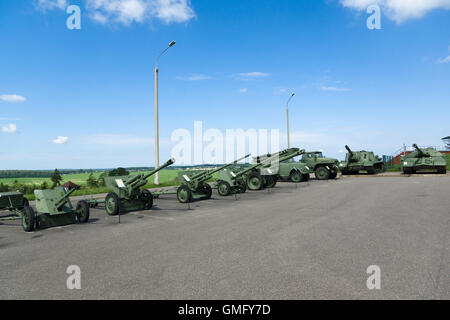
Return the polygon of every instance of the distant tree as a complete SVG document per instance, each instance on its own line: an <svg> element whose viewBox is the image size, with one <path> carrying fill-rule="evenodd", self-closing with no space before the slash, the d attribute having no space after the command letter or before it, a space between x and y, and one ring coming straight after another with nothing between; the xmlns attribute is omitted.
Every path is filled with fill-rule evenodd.
<svg viewBox="0 0 450 320"><path fill-rule="evenodd" d="M105 179L104 179L107 174L107 172L103 172L99 177L97 181L98 186L100 187L104 187L106 186Z"/></svg>
<svg viewBox="0 0 450 320"><path fill-rule="evenodd" d="M52 176L50 178L53 183L53 189L55 186L59 186L63 180L63 179L58 170L59 169L55 169Z"/></svg>
<svg viewBox="0 0 450 320"><path fill-rule="evenodd" d="M109 172L109 176L125 176L130 174L130 172L125 169L120 167L121 168L115 169Z"/></svg>
<svg viewBox="0 0 450 320"><path fill-rule="evenodd" d="M94 178L94 173L93 175L92 171L87 180L87 186L91 188L93 188L98 187L98 183L95 177Z"/></svg>

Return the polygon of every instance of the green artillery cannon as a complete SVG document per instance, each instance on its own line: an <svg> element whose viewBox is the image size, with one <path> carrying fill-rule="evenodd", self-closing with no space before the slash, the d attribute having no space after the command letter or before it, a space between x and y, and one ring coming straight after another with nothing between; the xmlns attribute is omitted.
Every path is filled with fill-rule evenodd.
<svg viewBox="0 0 450 320"><path fill-rule="evenodd" d="M86 201L82 200L78 202L75 211L69 198L69 196L76 190L74 189L68 191L63 187L55 187L57 188L46 190L35 190L36 204L37 213L35 214L31 207L25 207L24 210L28 220L27 225L27 231L33 231L35 226L38 228L47 228L71 224L78 222L83 224L89 220L90 210L89 205Z"/></svg>
<svg viewBox="0 0 450 320"><path fill-rule="evenodd" d="M261 156L255 158L256 163L250 168L253 170L245 169L245 177L247 183L248 189L253 191L260 190L264 188L272 188L276 185L280 171L281 164L284 162L302 154L306 151L295 148L290 148L273 154L269 154Z"/></svg>
<svg viewBox="0 0 450 320"><path fill-rule="evenodd" d="M419 148L415 143L413 146L416 150L406 156L401 156L402 165L404 174L410 174L418 172L416 171L428 170L432 170L442 174L446 174L446 169L447 163L444 155L433 148L429 148L423 149Z"/></svg>
<svg viewBox="0 0 450 320"><path fill-rule="evenodd" d="M153 196L151 192L146 189L140 189L147 184L148 178L163 169L175 163L175 159L171 159L163 165L157 168L146 175L141 174L126 176L121 176L105 177L105 181L106 187L110 190L105 199L105 208L108 215L116 215L122 212L126 212L138 210L150 210L153 205Z"/></svg>
<svg viewBox="0 0 450 320"><path fill-rule="evenodd" d="M22 220L22 225L24 230L27 231L29 223L28 224L29 218L27 214L28 212L28 208L26 213L25 208L29 207L28 201L21 192L6 192L4 193L0 193L0 211L9 211L9 214L0 216L0 221Z"/></svg>
<svg viewBox="0 0 450 320"><path fill-rule="evenodd" d="M246 159L251 155L248 155L237 160L213 170L207 170L199 172L191 171L180 172L178 178L181 183L177 190L177 197L180 203L190 203L192 200L207 199L211 198L212 192L212 187L206 182L211 179L212 179L214 174L232 166L240 161Z"/></svg>
<svg viewBox="0 0 450 320"><path fill-rule="evenodd" d="M358 174L361 170L367 171L368 174L374 174L386 171L385 170L385 166L383 161L377 156L375 156L373 152L365 151L364 150L355 152L353 151L346 145L345 147L348 152L346 156L346 159L339 164L339 167L343 175L350 174Z"/></svg>

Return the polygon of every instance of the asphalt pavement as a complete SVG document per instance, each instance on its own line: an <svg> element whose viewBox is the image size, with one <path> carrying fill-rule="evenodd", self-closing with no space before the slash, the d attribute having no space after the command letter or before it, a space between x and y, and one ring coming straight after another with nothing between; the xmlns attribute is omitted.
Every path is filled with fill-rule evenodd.
<svg viewBox="0 0 450 320"><path fill-rule="evenodd" d="M273 189L222 198L214 191L212 199L187 205L178 203L174 194L155 199L154 210L124 214L120 218L107 216L103 208L92 209L90 223L39 230L29 234L24 232L19 221L0 222L0 299L450 299L450 176L429 175L410 177L348 177L330 181L314 181L298 184L283 182ZM81 269L81 290L67 289L67 267L75 264ZM371 265L380 269L380 289L369 290L366 283L371 274L366 272Z"/></svg>

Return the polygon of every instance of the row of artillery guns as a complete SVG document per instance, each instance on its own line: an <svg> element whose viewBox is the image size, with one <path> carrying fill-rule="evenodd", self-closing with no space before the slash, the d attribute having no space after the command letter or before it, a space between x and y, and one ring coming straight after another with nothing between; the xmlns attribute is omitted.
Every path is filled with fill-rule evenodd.
<svg viewBox="0 0 450 320"><path fill-rule="evenodd" d="M213 188L217 188L219 195L223 196L227 196L233 193L243 193L248 190L260 190L264 188L272 188L276 186L279 167L279 163L286 161L305 152L296 148L290 148L277 153L261 156L254 158L254 163L242 168L242 167L230 168L239 162L251 156L250 154L227 164L212 170L205 170L198 172L192 170L179 173L178 179L181 183L177 190L177 197L180 203L188 203L193 200L202 199L208 199L211 197ZM218 175L211 188L210 182L214 181L214 175Z"/></svg>

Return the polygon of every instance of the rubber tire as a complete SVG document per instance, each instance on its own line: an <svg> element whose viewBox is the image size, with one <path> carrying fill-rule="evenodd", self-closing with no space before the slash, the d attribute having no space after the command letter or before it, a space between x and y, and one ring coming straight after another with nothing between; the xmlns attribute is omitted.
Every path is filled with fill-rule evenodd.
<svg viewBox="0 0 450 320"><path fill-rule="evenodd" d="M308 173L306 174L302 174L302 178L301 182L306 182L310 180L310 174Z"/></svg>
<svg viewBox="0 0 450 320"><path fill-rule="evenodd" d="M218 183L218 187L217 190L219 195L223 197L229 196L231 193L231 187L229 183L225 181L221 181ZM220 191L223 190L222 189L226 191L224 192Z"/></svg>
<svg viewBox="0 0 450 320"><path fill-rule="evenodd" d="M265 182L264 187L267 188L274 188L276 186L277 182L277 177L275 176L271 176L269 175L264 177Z"/></svg>
<svg viewBox="0 0 450 320"><path fill-rule="evenodd" d="M113 192L109 192L111 193L108 193L105 199L105 209L108 215L113 216L115 216L119 214L120 210L120 200L118 196L118 195ZM108 208L107 205L109 198L112 198L115 204L115 207L113 212L108 212Z"/></svg>
<svg viewBox="0 0 450 320"><path fill-rule="evenodd" d="M192 193L190 189L185 185L182 185L178 187L177 194L177 198L180 203L190 203L192 200ZM186 191L187 195L187 199L185 200L180 199L179 195L181 190L182 190Z"/></svg>
<svg viewBox="0 0 450 320"><path fill-rule="evenodd" d="M292 170L291 174L290 172L290 177L289 177L291 182L296 183L302 182L303 178L303 176L300 172L296 170Z"/></svg>
<svg viewBox="0 0 450 320"><path fill-rule="evenodd" d="M245 193L247 190L247 185L245 181L243 180L241 180L236 183L238 184L237 191L239 193Z"/></svg>
<svg viewBox="0 0 450 320"><path fill-rule="evenodd" d="M24 206L23 212L22 225L25 232L30 232L34 231L36 222L36 216L34 211L31 206L26 206L25 208ZM28 224L25 223L25 220L28 220Z"/></svg>
<svg viewBox="0 0 450 320"><path fill-rule="evenodd" d="M24 196L23 201L23 207L20 209L24 210L22 209L26 207L30 205L29 204L28 198L27 200Z"/></svg>
<svg viewBox="0 0 450 320"><path fill-rule="evenodd" d="M264 186L264 182L262 176L257 173L250 173L247 178L247 186L249 190L256 191L261 190ZM256 186L256 188L252 187L249 181L254 178L256 178L260 181L259 182Z"/></svg>
<svg viewBox="0 0 450 320"><path fill-rule="evenodd" d="M328 180L330 175L330 172L326 167L322 166L318 166L315 171L316 179L319 180ZM320 177L320 171L323 171L323 177Z"/></svg>
<svg viewBox="0 0 450 320"><path fill-rule="evenodd" d="M152 193L148 190L147 189L143 189L141 192L141 198L143 199L144 203L144 210L151 210L153 206L153 197ZM146 199L148 200L145 200Z"/></svg>
<svg viewBox="0 0 450 320"><path fill-rule="evenodd" d="M211 186L207 183L206 182L204 186L205 194L205 199L210 199L212 195L212 190Z"/></svg>
<svg viewBox="0 0 450 320"><path fill-rule="evenodd" d="M77 203L76 212L77 210L76 217L78 222L81 223L85 223L89 221L90 211L90 205L84 200L82 200ZM80 215L78 212L80 208L85 213L82 215Z"/></svg>
<svg viewBox="0 0 450 320"><path fill-rule="evenodd" d="M336 172L332 173L330 173L329 179L336 179L338 173Z"/></svg>

